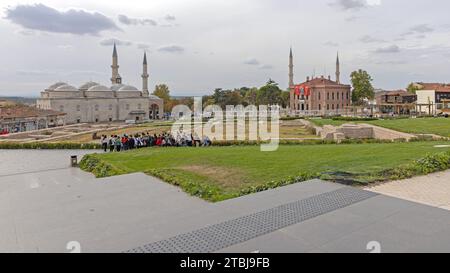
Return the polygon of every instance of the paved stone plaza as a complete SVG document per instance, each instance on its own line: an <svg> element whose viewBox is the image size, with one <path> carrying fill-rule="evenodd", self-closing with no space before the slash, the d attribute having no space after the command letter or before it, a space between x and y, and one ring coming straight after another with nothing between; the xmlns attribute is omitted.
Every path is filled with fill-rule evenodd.
<svg viewBox="0 0 450 273"><path fill-rule="evenodd" d="M2 161L0 168L0 252L68 252L65 245L71 241L79 241L83 252L125 252L177 251L252 252L368 252L367 243L374 241L381 243L381 252L450 252L450 215L449 211L336 184L319 181L311 181L213 204L187 195L177 188L143 174L134 174L97 180L90 174L68 167L70 154L82 155L86 151L14 151L0 150ZM222 236L211 236L211 231L222 230ZM213 247L205 248L205 241Z"/></svg>

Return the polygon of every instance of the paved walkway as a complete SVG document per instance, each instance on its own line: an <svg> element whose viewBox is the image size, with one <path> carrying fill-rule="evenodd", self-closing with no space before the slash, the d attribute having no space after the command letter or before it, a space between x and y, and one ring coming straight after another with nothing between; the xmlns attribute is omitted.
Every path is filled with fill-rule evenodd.
<svg viewBox="0 0 450 273"><path fill-rule="evenodd" d="M445 209L450 210L450 169L449 171L432 174L425 176L412 178L404 180L385 183L375 186L367 187L366 190L382 194L407 200Z"/></svg>
<svg viewBox="0 0 450 273"><path fill-rule="evenodd" d="M411 202L316 180L293 185L214 204L187 195L178 188L143 174L133 174L102 179L96 179L90 174L77 169L65 167L74 151L0 151L0 158L9 158L0 170L0 252L68 252L65 245L73 240L80 243L82 252L120 252L137 249L144 252L161 251L185 251L244 252L357 252L368 253L367 244L374 241L380 242L382 252L450 252L450 212ZM20 163L24 158L29 164Z"/></svg>

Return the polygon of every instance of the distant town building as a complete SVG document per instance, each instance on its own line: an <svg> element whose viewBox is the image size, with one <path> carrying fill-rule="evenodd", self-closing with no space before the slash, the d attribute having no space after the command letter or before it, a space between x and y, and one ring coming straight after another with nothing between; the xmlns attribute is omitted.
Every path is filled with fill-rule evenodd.
<svg viewBox="0 0 450 273"><path fill-rule="evenodd" d="M415 94L410 93L405 90L397 90L395 91L380 91L375 93L376 108L376 112L382 114L408 115L416 109L416 105L417 97Z"/></svg>
<svg viewBox="0 0 450 273"><path fill-rule="evenodd" d="M65 124L65 120L66 114L61 112L50 110L44 110L29 106L6 101L0 101L0 135L43 129L66 125Z"/></svg>
<svg viewBox="0 0 450 273"><path fill-rule="evenodd" d="M149 94L148 83L149 78L146 53L143 60L142 87L142 91L133 86L123 84L122 78L119 73L118 55L115 44L113 49L111 86L110 87L94 82L88 82L77 88L61 81L50 86L41 93L40 99L37 100L37 107L41 109L57 111L67 113L66 121L68 124L83 123L111 122L133 120L138 122L151 119L161 119L163 116L163 100L155 96Z"/></svg>
<svg viewBox="0 0 450 273"><path fill-rule="evenodd" d="M432 115L439 114L443 112L448 112L448 101L450 101L450 84L434 83L416 83L414 84L419 90L416 91L417 99L417 111L422 114L427 114Z"/></svg>
<svg viewBox="0 0 450 273"><path fill-rule="evenodd" d="M304 112L308 111L313 112L317 112L323 114L342 113L346 107L351 106L351 86L349 85L341 84L340 75L340 66L339 55L337 56L336 63L336 69L335 80L331 80L331 77L325 78L324 76L318 77L307 77L305 82L298 84L294 84L293 57L292 48L289 57L289 78L290 100L290 108L291 112Z"/></svg>

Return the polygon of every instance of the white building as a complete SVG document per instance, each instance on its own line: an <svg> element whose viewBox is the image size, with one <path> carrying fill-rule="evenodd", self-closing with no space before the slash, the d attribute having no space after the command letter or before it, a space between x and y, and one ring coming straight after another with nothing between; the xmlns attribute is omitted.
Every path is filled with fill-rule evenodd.
<svg viewBox="0 0 450 273"><path fill-rule="evenodd" d="M111 83L110 87L94 82L88 82L77 88L66 83L62 82L55 83L43 91L40 98L37 102L37 107L41 109L52 110L66 113L66 124L81 123L89 123L121 121L134 120L138 122L154 119L161 119L163 116L163 100L155 96L149 94L148 83L149 78L146 54L144 54L142 81L142 90L132 86L123 84L119 71L118 58L116 45L114 45Z"/></svg>
<svg viewBox="0 0 450 273"><path fill-rule="evenodd" d="M419 113L433 115L439 114L443 112L444 108L444 102L450 100L450 85L446 84L430 84L423 83L417 84L420 89L416 91L417 97L417 110Z"/></svg>

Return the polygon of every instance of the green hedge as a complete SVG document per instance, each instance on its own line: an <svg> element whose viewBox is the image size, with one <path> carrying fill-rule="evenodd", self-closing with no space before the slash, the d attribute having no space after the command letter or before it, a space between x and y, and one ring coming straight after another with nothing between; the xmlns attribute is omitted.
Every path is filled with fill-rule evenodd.
<svg viewBox="0 0 450 273"><path fill-rule="evenodd" d="M63 149L72 150L77 149L92 150L101 149L101 144L97 144L89 143L85 144L73 143L60 142L62 143L0 143L0 149L37 149L50 150Z"/></svg>
<svg viewBox="0 0 450 273"><path fill-rule="evenodd" d="M333 117L332 120L337 121L347 121L351 122L352 121L374 121L379 119L377 118L366 118L350 117Z"/></svg>

